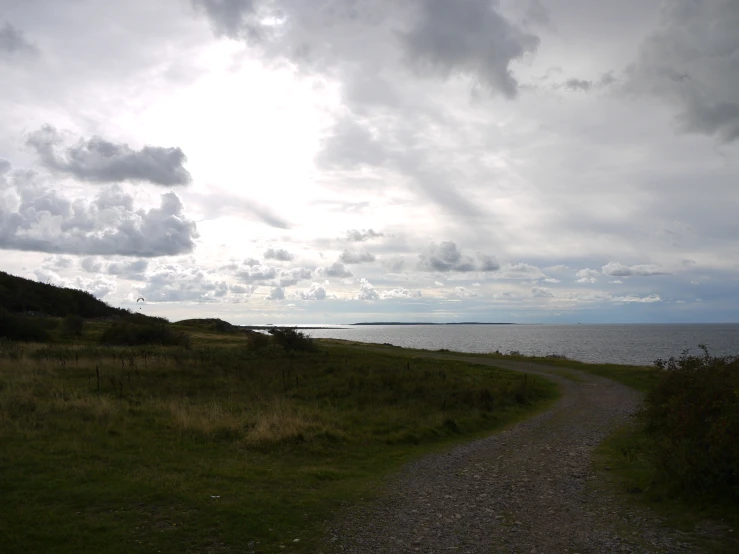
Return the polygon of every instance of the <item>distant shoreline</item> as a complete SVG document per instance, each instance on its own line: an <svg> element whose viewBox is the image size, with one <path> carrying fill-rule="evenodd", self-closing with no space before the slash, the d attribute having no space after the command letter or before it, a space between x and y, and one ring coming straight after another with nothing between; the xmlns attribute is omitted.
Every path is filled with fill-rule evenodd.
<svg viewBox="0 0 739 554"><path fill-rule="evenodd" d="M376 326L382 326L405 325L412 326L435 325L516 325L515 323L503 322L452 322L440 323L418 322L360 322L360 323L349 324L353 326L367 326L371 325Z"/></svg>
<svg viewBox="0 0 739 554"><path fill-rule="evenodd" d="M518 325L514 323L498 322L488 323L490 322L453 322L439 323L417 322L360 322L348 324L338 324L331 326L324 326L278 325L238 326L241 330L266 330L283 327L294 327L301 330L348 330L348 327L363 326L433 326L456 325Z"/></svg>

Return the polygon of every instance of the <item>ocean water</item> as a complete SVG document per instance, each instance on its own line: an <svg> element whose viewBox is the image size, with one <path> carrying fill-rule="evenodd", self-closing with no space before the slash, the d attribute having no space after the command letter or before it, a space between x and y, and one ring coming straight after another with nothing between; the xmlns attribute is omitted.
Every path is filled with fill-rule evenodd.
<svg viewBox="0 0 739 554"><path fill-rule="evenodd" d="M584 362L641 365L651 365L655 360L678 356L688 348L692 354L700 352L697 345L704 344L712 355L739 355L739 324L633 324L583 325L433 325L351 326L305 331L315 338L335 338L372 343L387 343L404 347L433 350L444 349L463 352L484 353L498 351L505 353L516 351L526 355L545 355L556 354Z"/></svg>

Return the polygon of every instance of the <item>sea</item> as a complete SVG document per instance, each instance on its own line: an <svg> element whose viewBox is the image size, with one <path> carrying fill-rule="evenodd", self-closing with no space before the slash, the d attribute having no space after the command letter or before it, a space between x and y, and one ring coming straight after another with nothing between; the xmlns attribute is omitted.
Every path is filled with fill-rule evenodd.
<svg viewBox="0 0 739 554"><path fill-rule="evenodd" d="M526 355L544 356L554 354L585 362L636 365L652 365L656 360L679 356L686 350L693 355L703 353L698 345L704 345L712 356L739 355L739 324L549 324L535 325L523 324L507 325L455 324L451 325L361 325L339 326L329 329L313 329L304 331L314 338L332 338L371 343L385 343L408 348L435 350L444 349L461 352L486 353L498 351L502 353L516 352Z"/></svg>

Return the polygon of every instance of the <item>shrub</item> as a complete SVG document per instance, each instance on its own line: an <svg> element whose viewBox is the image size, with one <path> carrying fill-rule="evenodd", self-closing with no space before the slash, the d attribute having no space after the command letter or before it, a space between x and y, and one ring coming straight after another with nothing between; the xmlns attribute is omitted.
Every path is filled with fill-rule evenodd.
<svg viewBox="0 0 739 554"><path fill-rule="evenodd" d="M20 341L45 342L49 342L51 338L47 330L48 326L48 322L44 319L29 317L13 314L4 309L0 308L0 337Z"/></svg>
<svg viewBox="0 0 739 554"><path fill-rule="evenodd" d="M276 344L287 351L310 351L315 349L315 345L313 339L303 332L299 331L295 328L272 328L268 331L272 336Z"/></svg>
<svg viewBox="0 0 739 554"><path fill-rule="evenodd" d="M263 333L257 331L247 330L245 332L247 340L247 349L251 351L257 351L262 350L268 347L270 343L270 337Z"/></svg>
<svg viewBox="0 0 739 554"><path fill-rule="evenodd" d="M80 337L83 333L84 324L84 320L81 316L74 314L70 314L65 317L62 322L62 328L64 335L69 336L75 336Z"/></svg>
<svg viewBox="0 0 739 554"><path fill-rule="evenodd" d="M677 359L659 360L655 363L662 371L661 380L646 397L641 416L651 440L654 459L657 467L678 490L695 493L739 499L739 397L739 357L712 357L702 345L704 353L700 356L692 356L685 352Z"/></svg>
<svg viewBox="0 0 739 554"><path fill-rule="evenodd" d="M186 333L174 330L166 323L152 324L135 324L124 321L113 324L104 330L100 339L101 344L132 346L150 344L169 346L179 346L189 349L190 343L190 337Z"/></svg>

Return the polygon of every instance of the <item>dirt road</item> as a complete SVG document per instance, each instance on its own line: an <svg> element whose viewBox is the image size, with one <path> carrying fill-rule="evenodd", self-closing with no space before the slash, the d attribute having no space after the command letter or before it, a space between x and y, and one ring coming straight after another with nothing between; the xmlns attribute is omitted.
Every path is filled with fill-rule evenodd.
<svg viewBox="0 0 739 554"><path fill-rule="evenodd" d="M591 456L595 446L637 409L639 393L619 383L572 370L563 378L561 369L528 363L468 358L460 354L455 359L542 375L560 384L562 396L551 410L496 435L455 448L447 453L430 455L408 466L391 484L387 495L369 509L355 510L334 525L327 540L335 551L354 553L393 553L412 552L435 553L527 553L697 552L686 536L662 526L655 515L626 505L622 501L598 486L599 476L592 474Z"/></svg>

